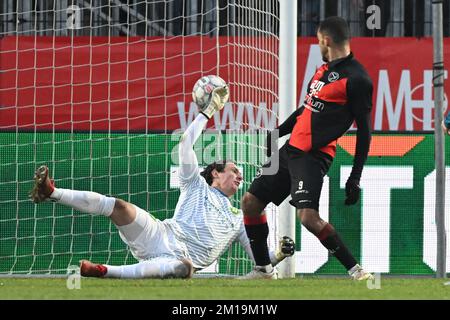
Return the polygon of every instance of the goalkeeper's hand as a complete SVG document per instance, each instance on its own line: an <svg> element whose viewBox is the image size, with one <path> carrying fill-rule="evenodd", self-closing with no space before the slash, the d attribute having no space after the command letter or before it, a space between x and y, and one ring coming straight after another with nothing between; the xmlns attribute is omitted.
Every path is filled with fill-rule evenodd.
<svg viewBox="0 0 450 320"><path fill-rule="evenodd" d="M293 240L289 237L287 236L282 236L284 237L279 240L279 244L275 254L277 261L281 261L287 257L293 256L295 252L295 244Z"/></svg>
<svg viewBox="0 0 450 320"><path fill-rule="evenodd" d="M444 132L445 133L449 135L450 135L450 111L442 122L442 124L441 125Z"/></svg>
<svg viewBox="0 0 450 320"><path fill-rule="evenodd" d="M224 106L224 104L228 101L229 97L229 91L228 86L224 85L226 86L215 88L212 93L211 100L207 107L199 111L202 113L209 119L211 119L215 112L221 110Z"/></svg>
<svg viewBox="0 0 450 320"><path fill-rule="evenodd" d="M349 178L346 183L345 187L346 197L345 201L345 205L352 205L356 203L359 199L361 190L359 185L359 181L352 179Z"/></svg>

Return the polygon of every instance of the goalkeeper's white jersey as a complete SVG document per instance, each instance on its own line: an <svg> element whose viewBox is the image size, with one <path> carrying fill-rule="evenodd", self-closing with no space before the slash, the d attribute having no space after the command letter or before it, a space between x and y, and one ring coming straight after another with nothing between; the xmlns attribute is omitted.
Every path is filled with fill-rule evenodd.
<svg viewBox="0 0 450 320"><path fill-rule="evenodd" d="M242 211L232 206L227 196L220 191L208 185L203 177L196 171L190 180L181 180L181 194L175 210L173 218L164 221L170 228L181 243L182 248L189 257L196 268L204 268L212 263L223 254L232 242L242 235L245 231L243 222Z"/></svg>
<svg viewBox="0 0 450 320"><path fill-rule="evenodd" d="M185 256L190 259L196 268L205 268L219 258L232 242L238 238L247 253L251 256L251 250L243 222L242 211L232 206L227 196L223 194L218 190L209 186L206 181L200 174L197 158L193 150L193 146L200 135L208 120L203 114L199 114L187 128L180 140L179 149L179 177L181 194L175 210L174 217L162 222L171 229L178 241L174 246L174 252L178 255Z"/></svg>

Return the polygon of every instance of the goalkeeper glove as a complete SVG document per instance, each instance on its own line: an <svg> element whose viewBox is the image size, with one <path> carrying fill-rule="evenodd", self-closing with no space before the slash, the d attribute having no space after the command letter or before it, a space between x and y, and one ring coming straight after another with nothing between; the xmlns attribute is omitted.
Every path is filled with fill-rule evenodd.
<svg viewBox="0 0 450 320"><path fill-rule="evenodd" d="M356 203L359 199L361 190L359 185L359 181L351 179L348 179L346 183L345 190L346 194L345 205L352 205Z"/></svg>
<svg viewBox="0 0 450 320"><path fill-rule="evenodd" d="M287 257L293 256L295 252L295 244L293 240L289 237L287 236L282 236L284 237L279 240L279 245L276 251L275 256L278 261L281 261Z"/></svg>
<svg viewBox="0 0 450 320"><path fill-rule="evenodd" d="M449 135L450 135L450 111L445 118L442 123L442 127L443 131Z"/></svg>
<svg viewBox="0 0 450 320"><path fill-rule="evenodd" d="M206 108L200 110L201 113L205 115L208 119L211 119L215 112L221 110L224 106L224 104L228 101L229 97L229 93L228 86L225 86L216 88L212 91L212 95L210 103L206 106Z"/></svg>

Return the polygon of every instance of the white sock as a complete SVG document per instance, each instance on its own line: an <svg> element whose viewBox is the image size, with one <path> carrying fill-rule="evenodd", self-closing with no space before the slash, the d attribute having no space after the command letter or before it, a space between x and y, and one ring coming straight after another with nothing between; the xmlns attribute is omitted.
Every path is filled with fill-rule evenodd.
<svg viewBox="0 0 450 320"><path fill-rule="evenodd" d="M69 206L79 211L87 213L102 215L109 217L112 213L115 203L115 198L105 196L98 193L87 191L80 191L67 189L55 188L54 192L51 194L50 198L55 200L59 203Z"/></svg>
<svg viewBox="0 0 450 320"><path fill-rule="evenodd" d="M272 264L269 264L265 266L256 266L257 268L258 269L263 272L267 273L271 273L272 272L274 268L273 268Z"/></svg>
<svg viewBox="0 0 450 320"><path fill-rule="evenodd" d="M156 260L148 260L137 263L138 264L117 266L103 265L107 268L107 272L104 277L113 278L132 278L136 279L143 278L158 278L177 277L175 270L176 267L182 264L182 262L178 260L174 259L160 259Z"/></svg>
<svg viewBox="0 0 450 320"><path fill-rule="evenodd" d="M358 264L356 264L356 265L352 267L352 268L348 270L348 274L351 275L355 272L361 269L361 266Z"/></svg>

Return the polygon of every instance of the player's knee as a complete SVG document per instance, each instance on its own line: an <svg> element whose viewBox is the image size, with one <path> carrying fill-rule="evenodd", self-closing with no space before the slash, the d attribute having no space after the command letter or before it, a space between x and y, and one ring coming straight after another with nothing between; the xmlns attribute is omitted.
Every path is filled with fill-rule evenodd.
<svg viewBox="0 0 450 320"><path fill-rule="evenodd" d="M123 212L127 210L129 206L129 203L121 199L117 199L116 197L114 208L115 211L119 212Z"/></svg>
<svg viewBox="0 0 450 320"><path fill-rule="evenodd" d="M266 205L265 203L264 203L255 196L252 194L248 192L246 192L243 197L241 201L241 209L243 210L244 214L244 215L253 216L260 215L264 209Z"/></svg>
<svg viewBox="0 0 450 320"><path fill-rule="evenodd" d="M114 207L113 213L111 217L114 223L118 225L124 225L133 222L136 216L136 211L133 205L125 201L120 199L116 199Z"/></svg>
<svg viewBox="0 0 450 320"><path fill-rule="evenodd" d="M308 208L298 209L298 216L302 224L306 229L314 234L318 234L326 224L326 222L320 218L318 211Z"/></svg>

